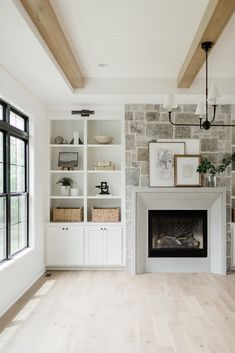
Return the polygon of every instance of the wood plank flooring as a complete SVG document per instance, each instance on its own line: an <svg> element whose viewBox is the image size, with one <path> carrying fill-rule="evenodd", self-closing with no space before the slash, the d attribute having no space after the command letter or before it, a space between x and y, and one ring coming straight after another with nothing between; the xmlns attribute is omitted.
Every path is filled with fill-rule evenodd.
<svg viewBox="0 0 235 353"><path fill-rule="evenodd" d="M113 271L53 271L51 277L43 277L9 311L0 321L0 353L11 353L235 353L235 275L230 275L226 277L209 274L148 274L133 276L125 272Z"/></svg>

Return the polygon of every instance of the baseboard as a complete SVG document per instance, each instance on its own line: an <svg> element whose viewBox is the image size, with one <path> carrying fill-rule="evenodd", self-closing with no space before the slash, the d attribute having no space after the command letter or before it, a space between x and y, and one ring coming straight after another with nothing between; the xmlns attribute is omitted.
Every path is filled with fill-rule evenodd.
<svg viewBox="0 0 235 353"><path fill-rule="evenodd" d="M125 271L126 269L127 268L123 266L117 267L111 267L104 266L106 267L99 266L101 267L83 266L79 267L79 266L70 267L66 266L67 267L59 266L49 266L45 269L49 271L52 270L57 270L62 271L71 270L84 271L82 270L89 271L87 270L96 271L96 270L103 271Z"/></svg>

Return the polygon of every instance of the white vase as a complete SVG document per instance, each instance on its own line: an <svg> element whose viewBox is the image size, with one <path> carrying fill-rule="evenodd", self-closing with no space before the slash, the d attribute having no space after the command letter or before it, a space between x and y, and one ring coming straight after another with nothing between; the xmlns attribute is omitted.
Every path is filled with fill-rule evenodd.
<svg viewBox="0 0 235 353"><path fill-rule="evenodd" d="M79 196L79 189L77 188L71 188L70 193L71 191L70 195L73 196Z"/></svg>
<svg viewBox="0 0 235 353"><path fill-rule="evenodd" d="M69 196L70 194L70 186L61 186L60 189L61 196Z"/></svg>

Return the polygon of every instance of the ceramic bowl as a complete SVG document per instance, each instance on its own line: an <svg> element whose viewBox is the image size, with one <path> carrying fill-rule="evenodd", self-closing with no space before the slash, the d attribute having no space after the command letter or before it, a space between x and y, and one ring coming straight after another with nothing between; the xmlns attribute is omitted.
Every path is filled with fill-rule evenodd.
<svg viewBox="0 0 235 353"><path fill-rule="evenodd" d="M109 144L113 139L113 137L109 136L95 136L94 138L97 143L100 144Z"/></svg>

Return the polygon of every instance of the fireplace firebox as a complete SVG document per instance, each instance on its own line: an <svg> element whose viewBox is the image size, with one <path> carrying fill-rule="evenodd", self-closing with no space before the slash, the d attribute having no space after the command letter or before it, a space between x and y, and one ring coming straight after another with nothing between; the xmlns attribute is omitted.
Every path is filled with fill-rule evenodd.
<svg viewBox="0 0 235 353"><path fill-rule="evenodd" d="M148 213L148 257L207 257L207 210L149 210Z"/></svg>

